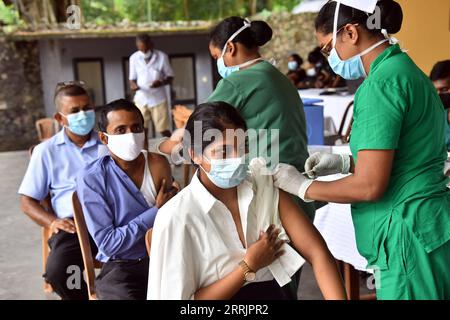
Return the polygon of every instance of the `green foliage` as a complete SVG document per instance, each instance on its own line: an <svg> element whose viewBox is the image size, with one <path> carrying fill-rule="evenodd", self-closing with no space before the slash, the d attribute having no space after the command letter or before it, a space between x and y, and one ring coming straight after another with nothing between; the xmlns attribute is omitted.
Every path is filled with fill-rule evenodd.
<svg viewBox="0 0 450 320"><path fill-rule="evenodd" d="M213 20L222 18L233 15L246 16L251 15L250 6L250 0L132 0L81 0L83 14L86 22L94 22L100 24L105 24L123 21L140 22L151 21L200 20ZM302 0L257 0L257 11L290 11Z"/></svg>
<svg viewBox="0 0 450 320"><path fill-rule="evenodd" d="M303 0L80 0L84 22L93 23L100 25L105 25L123 22L174 21L205 20L218 20L225 17L234 15L241 16L249 16L257 12L268 15L272 12L289 11ZM0 1L0 25L6 26L17 27L25 25L20 16L13 5L7 5L1 0ZM56 4L58 0L53 0Z"/></svg>
<svg viewBox="0 0 450 320"><path fill-rule="evenodd" d="M9 6L5 5L3 1L0 1L0 25L12 25L17 24L19 20L19 16L18 13L13 5L9 5Z"/></svg>

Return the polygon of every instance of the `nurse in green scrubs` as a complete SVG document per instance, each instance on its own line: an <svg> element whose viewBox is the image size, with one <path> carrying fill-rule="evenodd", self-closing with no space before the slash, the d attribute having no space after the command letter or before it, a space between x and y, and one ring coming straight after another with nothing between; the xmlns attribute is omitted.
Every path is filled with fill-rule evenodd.
<svg viewBox="0 0 450 320"><path fill-rule="evenodd" d="M308 178L289 165L280 165L274 177L277 186L306 200L316 200L340 203L352 203L352 216L355 229L358 251L368 260L368 267L379 270L380 276L377 284L377 299L450 299L450 192L446 185L448 181L443 173L447 152L445 142L445 112L431 81L427 77L387 34L397 33L401 28L403 14L399 4L390 0L382 0L377 2L381 15L379 29L368 27L369 14L349 6L331 1L322 8L316 20L317 37L335 72L347 79L367 77L355 95L354 120L350 141L352 156L319 153L311 155L305 166ZM333 182L323 182L309 179L325 175L351 172L349 176Z"/></svg>
<svg viewBox="0 0 450 320"><path fill-rule="evenodd" d="M239 17L229 17L220 22L211 32L209 48L211 55L217 62L218 71L222 78L208 101L223 101L235 107L245 120L249 129L264 129L268 130L269 139L274 138L269 135L272 128L279 131L279 162L291 164L301 171L308 156L305 114L297 89L290 83L289 79L270 63L262 58L258 49L272 39L272 30L266 22L260 21L249 21ZM298 199L299 204L308 216L313 220L315 209L311 203L306 203ZM271 144L267 147L270 151Z"/></svg>
<svg viewBox="0 0 450 320"><path fill-rule="evenodd" d="M234 106L245 120L249 129L267 129L267 137L261 135L258 139L258 143L262 142L261 136L267 142L267 154L271 159L271 150L275 136L270 134L272 129L278 131L279 151L278 149L279 162L291 164L299 170L303 170L305 162L309 155L307 147L306 121L302 102L296 89L291 83L289 79L270 63L264 60L259 53L259 48L272 39L272 30L266 22L260 21L249 21L239 17L229 17L222 21L212 30L209 48L212 57L217 60L217 67L222 79L208 100L209 102L222 101ZM180 140L176 137L161 142L154 150L170 155ZM312 203L307 203L296 197L296 200L306 214L312 221L316 209ZM192 114L191 110L183 106L175 106L185 114ZM258 150L258 156L264 156L264 151ZM252 155L252 147L249 151ZM253 145L250 140L250 147Z"/></svg>

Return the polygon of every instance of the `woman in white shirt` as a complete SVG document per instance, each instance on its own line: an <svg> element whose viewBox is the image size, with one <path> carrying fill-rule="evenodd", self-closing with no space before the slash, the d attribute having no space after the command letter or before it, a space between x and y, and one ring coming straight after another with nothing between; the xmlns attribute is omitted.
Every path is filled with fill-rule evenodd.
<svg viewBox="0 0 450 320"><path fill-rule="evenodd" d="M223 102L213 102L198 106L187 122L184 142L194 165L199 168L189 185L160 209L154 224L149 272L148 299L285 299L296 298L287 295L287 291L282 288L302 265L305 259L312 264L316 278L325 299L345 299L346 295L334 260L320 235L300 208L289 195L273 186L272 176L263 174L264 160L256 159L248 166L245 157L246 149L245 138L246 124L235 108ZM301 256L285 242L290 242Z"/></svg>

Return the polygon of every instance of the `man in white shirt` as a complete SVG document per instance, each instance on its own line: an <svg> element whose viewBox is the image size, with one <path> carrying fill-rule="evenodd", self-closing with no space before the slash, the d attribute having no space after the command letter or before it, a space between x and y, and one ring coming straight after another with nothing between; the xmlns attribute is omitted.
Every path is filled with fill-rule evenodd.
<svg viewBox="0 0 450 320"><path fill-rule="evenodd" d="M153 121L156 130L164 136L170 137L168 106L165 86L171 84L173 80L173 71L170 65L167 54L155 49L153 44L149 35L145 34L139 34L136 39L136 44L138 51L131 55L129 62L129 77L131 90L136 91L134 101L136 105L141 111L144 117L145 127L148 128L149 121Z"/></svg>

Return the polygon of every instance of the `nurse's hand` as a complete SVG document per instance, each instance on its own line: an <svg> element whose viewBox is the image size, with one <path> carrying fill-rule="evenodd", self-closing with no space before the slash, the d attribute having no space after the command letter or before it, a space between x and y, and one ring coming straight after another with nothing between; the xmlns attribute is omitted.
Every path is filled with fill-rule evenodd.
<svg viewBox="0 0 450 320"><path fill-rule="evenodd" d="M306 161L305 166L305 172L310 178L314 179L320 176L323 176L341 173L344 174L348 174L350 170L350 156L346 155L329 154L329 153L316 152L309 157Z"/></svg>
<svg viewBox="0 0 450 320"><path fill-rule="evenodd" d="M307 190L313 181L313 180L306 177L295 168L294 166L282 163L277 165L274 171L274 176L273 178L274 182L274 186L279 188L287 192L295 195L299 197L306 202L311 202L313 201L305 198L305 194Z"/></svg>

